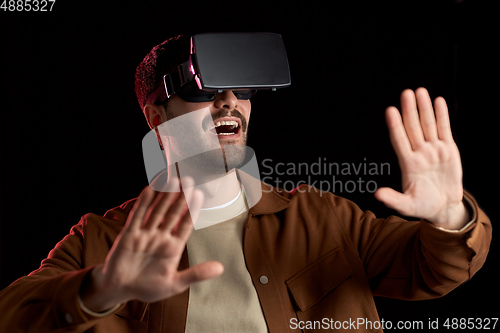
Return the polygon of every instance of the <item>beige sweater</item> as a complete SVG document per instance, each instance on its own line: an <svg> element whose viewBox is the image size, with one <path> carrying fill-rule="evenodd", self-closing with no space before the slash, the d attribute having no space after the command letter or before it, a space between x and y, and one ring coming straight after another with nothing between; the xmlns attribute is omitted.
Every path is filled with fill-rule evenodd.
<svg viewBox="0 0 500 333"><path fill-rule="evenodd" d="M234 203L221 209L203 210L200 215L199 220L211 226L202 229L194 230L187 243L189 266L193 266L199 263L209 260L216 260L224 264L224 272L222 276L210 280L195 284L190 287L186 332L268 332L267 327L255 288L245 264L243 249L243 227L248 214L243 190Z"/></svg>

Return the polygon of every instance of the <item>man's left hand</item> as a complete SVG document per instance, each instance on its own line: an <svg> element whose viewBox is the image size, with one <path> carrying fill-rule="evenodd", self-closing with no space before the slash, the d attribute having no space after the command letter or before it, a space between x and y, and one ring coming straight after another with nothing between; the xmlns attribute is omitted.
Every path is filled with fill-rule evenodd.
<svg viewBox="0 0 500 333"><path fill-rule="evenodd" d="M409 89L403 91L401 95L402 118L396 107L388 107L386 111L386 119L390 134L391 143L397 155L402 174L402 184L403 194L390 188L380 188L375 193L375 197L389 207L404 215L425 219L440 227L452 230L457 230L463 227L469 220L469 214L463 203L462 169L459 151L453 139L450 124L447 105L443 97L436 98L433 105L426 88L419 88L414 92Z"/></svg>

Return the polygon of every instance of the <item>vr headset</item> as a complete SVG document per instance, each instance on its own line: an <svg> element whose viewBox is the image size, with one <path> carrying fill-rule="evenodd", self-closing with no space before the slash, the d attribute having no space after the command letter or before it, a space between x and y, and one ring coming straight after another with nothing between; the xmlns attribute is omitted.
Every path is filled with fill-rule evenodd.
<svg viewBox="0 0 500 333"><path fill-rule="evenodd" d="M172 72L163 76L164 86L157 88L147 99L146 103L162 104L174 94L189 102L202 102L214 100L216 94L228 90L233 91L238 99L248 99L258 90L274 90L290 86L291 83L287 56L281 35L272 33L205 33L191 36L190 58L181 64Z"/></svg>

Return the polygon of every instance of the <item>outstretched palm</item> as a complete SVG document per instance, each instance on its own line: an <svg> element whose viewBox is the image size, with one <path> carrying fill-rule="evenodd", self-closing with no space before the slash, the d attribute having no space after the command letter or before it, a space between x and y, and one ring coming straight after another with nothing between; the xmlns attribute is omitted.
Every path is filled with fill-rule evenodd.
<svg viewBox="0 0 500 333"><path fill-rule="evenodd" d="M389 107L386 111L386 119L390 134L391 142L397 155L402 174L402 194L390 188L380 188L375 194L376 198L395 210L404 215L423 218L443 227L456 228L464 224L468 218L466 209L463 205L462 167L459 152L451 133L448 111L445 100L441 97L436 98L433 109L432 103L427 91L423 88L418 88L414 94L411 90L402 91L401 98L402 118L396 107Z"/></svg>
<svg viewBox="0 0 500 333"><path fill-rule="evenodd" d="M84 302L92 311L102 311L110 308L117 304L135 299L145 302L153 302L161 300L182 292L188 288L190 284L217 276L222 274L223 266L218 262L205 262L178 272L179 263L187 241L193 229L192 218L196 219L203 201L203 195L200 190L192 191L195 182L191 179L185 179L182 183L187 190L182 193L168 191L159 193L148 187L142 193L131 211L124 227L118 236L103 265L94 272L95 289L101 292L102 296L84 297ZM188 203L191 214L188 213Z"/></svg>

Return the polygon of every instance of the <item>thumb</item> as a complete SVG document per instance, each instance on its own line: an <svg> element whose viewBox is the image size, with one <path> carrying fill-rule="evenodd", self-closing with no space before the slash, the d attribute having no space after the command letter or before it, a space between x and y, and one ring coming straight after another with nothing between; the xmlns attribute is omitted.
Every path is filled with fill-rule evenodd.
<svg viewBox="0 0 500 333"><path fill-rule="evenodd" d="M394 189L386 187L382 187L377 190L374 194L375 198L383 203L388 207L395 210L400 214L409 216L413 215L412 203L410 197L394 190Z"/></svg>
<svg viewBox="0 0 500 333"><path fill-rule="evenodd" d="M179 277L178 281L179 283L179 287L183 289L188 288L191 284L219 276L224 272L224 267L221 262L215 261L207 261L186 269L179 272Z"/></svg>

